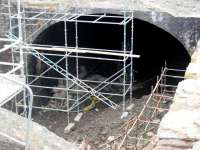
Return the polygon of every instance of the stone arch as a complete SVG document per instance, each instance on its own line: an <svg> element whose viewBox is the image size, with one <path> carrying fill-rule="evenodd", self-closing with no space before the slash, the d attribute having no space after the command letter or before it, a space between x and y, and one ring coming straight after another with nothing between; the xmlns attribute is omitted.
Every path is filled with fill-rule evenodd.
<svg viewBox="0 0 200 150"><path fill-rule="evenodd" d="M155 19L153 19L152 14L156 14L157 16L161 16L169 18L175 18L167 13L163 13L163 14L159 12L145 12L141 14L140 13L142 12L138 12L136 11L134 16L136 20L137 19L140 19L138 20L144 21L157 27L163 30L171 35L175 38L184 46L187 51L189 51L185 45L185 43L178 37L176 33L165 26L167 26L165 23L165 25L161 23L155 21ZM118 10L112 9L106 10L108 9L94 9L96 10L90 9L85 12L82 12L82 13L87 15L88 14L102 14L106 12L110 14L119 15L123 16L123 13ZM51 26L52 26L58 22L49 22L49 23L44 25L44 27L42 27L42 22L40 31L35 34L30 42L33 43L38 36L47 29ZM160 21L162 20L157 19Z"/></svg>
<svg viewBox="0 0 200 150"><path fill-rule="evenodd" d="M169 67L176 67L180 69L184 69L188 64L190 60L190 57L182 43L171 34L168 32L156 26L151 23L135 18L135 30L134 34L136 41L134 41L134 52L142 56L139 60L135 60L134 64L137 72L136 77L137 82L143 82L152 78L160 74L161 68L167 60ZM120 42L122 34L123 28L119 28L112 26L106 26L90 24L91 25L82 24L80 29L79 36L82 41L78 44L82 44L82 47L94 48L98 48L98 49L107 47L107 49L113 48L114 49L120 49L121 44ZM63 46L64 42L64 22L59 22L50 26L41 33L36 39L33 43L42 44L48 44L52 45ZM100 74L105 77L110 75L116 69L117 65L115 64L104 64L106 63L96 61L95 63L91 63L90 61L86 61L82 64L90 67L89 75L90 73ZM69 23L67 26L69 31L68 34L72 39L68 44L73 47L75 43L74 30L74 25ZM97 39L103 35L101 34L105 34L104 39L104 47L101 47L101 42ZM119 42L112 42L114 41L106 42L112 37ZM42 84L53 84L50 86L54 86L58 83L51 81L53 82ZM32 73L37 74L36 68L33 68ZM100 70L96 70L96 66L100 66ZM53 71L51 75L57 75ZM101 31L97 31L98 28ZM95 35L99 35L96 38ZM52 57L55 61L57 60ZM130 30L130 26L128 29ZM73 69L71 72L73 73ZM106 70L107 72L103 71ZM100 29L103 28L103 30Z"/></svg>

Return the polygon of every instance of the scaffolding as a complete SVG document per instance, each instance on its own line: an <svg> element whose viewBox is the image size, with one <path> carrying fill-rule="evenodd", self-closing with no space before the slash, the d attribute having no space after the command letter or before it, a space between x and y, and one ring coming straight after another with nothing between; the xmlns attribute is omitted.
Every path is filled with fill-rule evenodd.
<svg viewBox="0 0 200 150"><path fill-rule="evenodd" d="M30 140L29 136L30 130L32 108L36 109L58 111L66 112L68 123L70 122L70 113L73 112L79 113L81 111L81 106L84 102L89 101L94 98L113 109L117 109L120 105L114 100L116 99L123 102L123 112L125 111L126 103L126 99L132 100L132 90L134 78L133 73L133 58L139 58L139 56L133 54L133 41L134 19L134 11L126 11L126 8L117 12L121 15L113 15L107 14L107 11L101 14L90 14L91 10L83 9L79 7L79 1L74 1L75 5L71 8L60 11L60 7L53 9L33 9L26 0L18 0L14 1L9 0L1 2L2 8L8 9L0 15L5 15L9 20L9 31L6 36L0 38L0 42L5 42L5 46L0 49L0 53L11 56L10 62L0 62L0 65L5 66L0 69L8 68L11 69L7 72L3 72L0 76L2 83L0 88L7 89L3 95L1 92L0 103L2 107L9 103L12 107L9 109L27 118L27 127L26 131L27 136L24 143L8 135L2 133L1 135L24 146L27 150L30 144ZM103 24L119 26L123 27L123 34L122 49L115 50L113 49L99 49L90 47L84 48L79 46L79 23L98 24ZM120 64L118 70L108 77L100 80L96 79L85 79L81 78L80 67L80 60L89 60L109 62L116 62ZM64 29L63 33L65 38L65 42L63 46L33 44L33 42L40 33L51 25L58 23L59 22L64 22ZM31 74L29 66L30 60L33 57L45 67L39 74ZM75 27L75 47L68 47L68 28L67 23L73 23ZM35 101L43 99L47 101L54 99L53 100L60 104L53 108L50 105L44 106L33 105L33 98L35 103ZM36 83L41 79L46 80L56 80L61 86L53 87ZM52 70L56 72L62 77L57 77L47 76L46 73ZM53 96L38 92L45 89L49 89L53 92L55 92ZM131 35L130 39L127 39L127 24L131 24ZM69 59L75 59L74 65L69 65ZM75 68L75 73L71 73L69 70L70 66ZM51 56L59 58L59 60L55 62L51 58ZM62 61L66 62L65 63L64 67L59 64ZM127 45L128 40L131 41L129 48ZM65 94L61 95L56 94L60 92ZM118 90L107 90L113 88Z"/></svg>
<svg viewBox="0 0 200 150"><path fill-rule="evenodd" d="M24 66L23 50L21 47L21 43L20 39L14 40L4 37L0 37L0 44L4 44L4 46L0 48L0 54L1 58L0 65L0 104L1 109L5 108L22 116L26 118L25 127L23 123L22 124L25 135L19 139L19 137L14 136L12 132L11 133L12 129L8 128L9 129L5 128L0 131L0 135L2 139L4 139L8 140L7 146L11 144L12 145L19 145L21 149L22 148L28 150L30 145L30 134L32 121L31 116L32 118L32 112L33 94L31 88L27 85L25 81ZM22 101L24 105L20 111L18 111L16 104L18 100ZM9 7L11 6L6 3L1 3L2 8L3 7L11 8ZM14 51L16 51L20 52L16 55L14 55ZM3 13L0 15L7 15L7 13L3 14ZM2 149L4 148L3 146Z"/></svg>
<svg viewBox="0 0 200 150"><path fill-rule="evenodd" d="M0 95L5 97L0 99L0 105L2 106L13 100L16 113L21 113L17 110L23 109L22 115L28 118L27 125L27 137L25 142L18 141L28 149L30 142L29 136L31 119L31 113L32 109L48 110L55 111L66 112L68 123L70 123L70 113L78 113L82 111L82 107L84 103L89 101L93 98L107 106L115 110L119 107L118 101L122 102L123 112L125 112L127 99L132 100L132 90L134 81L133 66L133 59L141 57L134 54L133 44L134 22L134 7L132 11L126 11L126 8L117 12L121 15L110 15L106 10L100 14L92 14L89 12L95 12L90 9L81 9L77 0L75 1L75 7L70 8L60 11L59 8L55 9L31 9L30 3L26 3L26 0L18 0L14 1L8 0L5 6L9 9L6 14L9 18L9 32L6 37L0 38L0 41L7 42L5 46L0 49L0 54L9 51L12 56L11 62L0 62L0 65L9 66L10 71L0 74L0 80L3 80L7 87L9 81L12 85L16 85L16 90L10 90L9 95ZM152 140L152 136L146 134L150 132L155 133L159 125L160 121L157 116L168 111L168 109L162 105L171 102L175 93L176 86L167 83L167 78L184 78L169 73L172 72L184 72L184 70L170 69L165 66L155 86L140 113L129 120L122 126L123 134L116 138L112 141L101 146L101 149L105 148L110 149L115 144L119 142L118 149L125 147L131 149L140 149ZM89 47L80 47L79 42L79 23L94 24L103 24L123 27L123 44L122 49L100 49ZM108 77L104 77L98 80L96 78L85 79L81 77L81 71L80 61L90 60L106 62L117 62L119 67L118 70ZM33 42L42 31L52 25L60 22L64 22L64 45L60 46L43 44L33 44ZM74 39L75 47L69 46L68 31L67 23L73 23L75 30ZM31 73L29 65L35 66L29 62L31 58L35 59L41 70L36 74ZM33 98L36 105L37 101L53 101L57 103L56 105L43 105L45 106L32 105ZM54 81L59 82L57 86L44 85L40 83L41 79L46 82ZM131 36L127 37L127 25L131 23ZM61 76L47 76L48 71L53 71ZM50 90L54 93L51 95L47 95L42 91ZM69 68L74 68L75 71L72 73ZM75 60L73 64L68 63L73 59ZM51 57L56 57L57 61L52 60ZM62 61L66 65L59 65ZM30 88L29 87L33 88L33 94ZM126 44L130 41L130 45ZM11 136L7 138L13 139ZM132 5L134 5L134 0Z"/></svg>
<svg viewBox="0 0 200 150"><path fill-rule="evenodd" d="M10 46L15 49L13 53L17 54L20 53L21 60L23 56L24 72L26 83L33 89L34 103L35 105L37 100L52 101L52 100L58 104L42 106L34 105L31 107L35 109L57 111L66 112L68 123L70 122L69 118L71 112L79 113L81 110L84 103L94 98L113 109L117 109L119 105L117 101L123 101L123 112L125 112L126 104L127 99L132 100L132 90L134 78L133 73L133 58L139 58L138 54L134 56L133 49L134 11L119 10L120 15L111 15L106 12L101 14L90 14L88 10L80 11L81 9L78 5L78 1L75 1L75 8L70 8L61 12L57 9L31 10L29 4L24 1L20 1L12 2L8 0L8 4L10 21L10 31L7 37L15 43ZM89 47L85 48L79 46L79 23L99 24L103 24L119 26L123 27L123 44L122 49L115 50L111 49L98 49ZM81 71L80 61L84 61L89 60L109 62L117 62L120 66L117 71L113 73L110 77L104 77L101 79L85 79L81 78ZM47 45L43 44L33 44L34 39L45 29L49 26L59 22L64 22L64 29L63 33L65 38L65 42L63 46ZM37 74L32 74L29 66L30 58L35 58L40 65L42 64L45 69ZM73 23L75 27L74 47L68 47L68 28L67 23ZM47 81L58 81L58 86L51 86L39 84L40 80ZM130 39L127 39L127 24L131 24L131 35ZM47 73L52 70L59 74L62 77L48 76ZM16 102L17 108L24 107L24 103L22 100ZM42 92L37 91L50 90L55 94L51 95L47 95ZM73 73L69 71L71 67L75 68L75 72ZM11 9L11 6L17 6L17 11ZM74 64L68 64L71 59L75 60ZM57 61L52 60L51 57L58 57ZM60 62L65 62L64 66L60 65ZM127 41L130 41L129 46L127 46ZM107 90L109 89L116 89L114 90ZM20 43L14 44L19 41Z"/></svg>
<svg viewBox="0 0 200 150"><path fill-rule="evenodd" d="M122 125L120 129L121 135L116 137L116 138L100 146L101 149L110 149L114 147L119 150L124 148L127 149L136 150L140 150L144 148L149 146L150 147L149 144L153 147L152 148L146 148L148 149L152 149L156 144L157 134L157 130L160 124L162 117L168 112L170 105L173 101L174 96L176 92L177 85L169 82L171 80L178 82L179 82L185 78L181 75L183 75L185 71L186 70L172 69L168 68L165 66L162 70L161 74L157 79L156 85L152 89L152 91L149 97L147 98L145 103L141 110L138 114L133 116L126 122Z"/></svg>
<svg viewBox="0 0 200 150"><path fill-rule="evenodd" d="M26 125L24 129L25 133L25 135L24 139L18 139L15 137L13 137L13 133L10 132L11 129L8 129L8 131L0 131L0 136L4 138L8 139L8 141L15 145L14 143L18 144L26 150L28 150L31 142L30 138L30 134L32 121L32 112L33 94L31 88L22 81L18 81L22 78L18 76L20 75L15 75L8 73L4 74L1 74L0 77L1 84L0 87L1 92L0 103L0 107L5 108L18 114L19 114L24 117L27 118ZM20 112L18 112L18 110L16 106L16 102L19 98L20 97L21 97L24 104L23 110ZM14 69L18 70L19 69L15 68L10 71L14 71ZM19 80L17 80L18 78L19 78ZM6 91L6 92L3 91L7 90Z"/></svg>

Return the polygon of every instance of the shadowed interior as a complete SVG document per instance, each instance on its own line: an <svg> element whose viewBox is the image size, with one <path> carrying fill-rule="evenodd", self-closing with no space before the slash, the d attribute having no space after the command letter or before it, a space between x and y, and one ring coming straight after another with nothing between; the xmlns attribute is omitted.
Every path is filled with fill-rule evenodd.
<svg viewBox="0 0 200 150"><path fill-rule="evenodd" d="M181 43L169 33L161 29L154 25L144 21L138 19L134 19L134 54L139 54L141 57L138 59L134 59L134 75L136 83L142 83L150 80L146 86L146 89L150 87L156 81L150 79L155 79L156 76L160 74L162 68L166 62L168 67L172 68L185 69L190 61L190 57L187 51ZM124 26L107 24L82 23L78 23L78 33L77 31L78 39L78 46L84 48L108 49L109 50L119 50L119 51L123 49L123 37ZM120 66L117 62L105 61L100 60L80 59L79 62L80 65L85 66L87 73L85 76L89 76L93 74L98 74L104 77L108 77L117 71ZM64 22L59 22L49 27L40 34L34 42L36 44L43 44L59 46L65 46ZM67 22L67 45L70 47L75 47L76 44L75 23ZM127 50L130 50L131 40L131 21L127 26L127 34L126 39ZM77 73L74 67L69 66L74 66L75 60L74 58L68 59L69 71L73 74ZM58 84L56 80L48 80L48 82L44 81L41 78L39 84L50 86L55 86ZM60 74L52 70L45 75L55 77L60 77ZM55 62L59 60L62 57L47 56ZM31 74L37 74L37 68L32 68L28 70L30 70ZM103 57L100 55L83 54L84 56L97 57ZM59 65L65 68L65 61L61 61ZM36 63L37 59L31 58L31 63ZM117 20L114 18L109 18L109 22ZM89 17L85 17L84 20L88 20L93 19ZM51 90L46 89L46 92L51 94ZM177 84L177 81L168 81L174 83L172 84ZM60 52L53 51L54 54L59 54ZM110 58L114 58L115 57L106 56Z"/></svg>

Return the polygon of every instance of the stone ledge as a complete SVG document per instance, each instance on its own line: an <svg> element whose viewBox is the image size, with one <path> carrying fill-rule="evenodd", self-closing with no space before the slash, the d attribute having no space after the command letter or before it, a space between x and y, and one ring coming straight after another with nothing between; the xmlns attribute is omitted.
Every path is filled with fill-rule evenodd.
<svg viewBox="0 0 200 150"><path fill-rule="evenodd" d="M120 9L125 10L123 9L130 10L147 11L166 12L176 17L200 17L200 2L196 0L183 1L183 0L132 0L125 0L127 1L121 0L84 0L78 1L78 5L74 0L59 0L55 1L51 0L25 0L26 3L35 8L35 7L39 8L50 7L51 9L57 7L57 5L61 6L62 8L65 7L64 9L68 9L67 8L66 6L71 7L77 6L77 5L83 8L102 9ZM52 4L54 3L55 5Z"/></svg>
<svg viewBox="0 0 200 150"><path fill-rule="evenodd" d="M55 134L51 132L46 128L34 122L32 123L32 127L30 131L31 137L31 141L30 150L67 150L78 150L78 148L74 145L73 144L66 141L60 137L59 137ZM1 133L3 133L10 136L22 141L25 139L26 131L26 124L27 120L24 118L7 110L0 108L0 121L1 119L0 124Z"/></svg>

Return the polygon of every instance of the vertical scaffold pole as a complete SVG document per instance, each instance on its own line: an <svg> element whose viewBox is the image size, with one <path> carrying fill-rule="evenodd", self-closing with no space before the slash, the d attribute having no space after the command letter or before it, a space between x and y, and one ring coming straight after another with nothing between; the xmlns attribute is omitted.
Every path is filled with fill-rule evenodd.
<svg viewBox="0 0 200 150"><path fill-rule="evenodd" d="M66 88L66 96L67 110L69 109L69 85L68 70L68 53L66 50L65 57L65 65L66 73L65 77L66 83L65 81L66 86L65 84ZM67 22L65 19L64 24L64 29L65 35L64 33L65 37L65 47L67 50L68 46L67 40L68 42L67 33ZM70 113L71 112L67 111L67 122L69 125L70 121Z"/></svg>
<svg viewBox="0 0 200 150"><path fill-rule="evenodd" d="M126 59L127 61L126 56L124 55L123 59L123 112L127 111L126 110ZM124 10L124 25L123 23L124 29L124 37L123 41L124 39L123 43L123 45L124 43L123 48L124 53L125 55L126 54L126 48L127 50L126 43L126 35L127 37L126 31L127 27L126 26L126 21L125 20L126 16L126 12Z"/></svg>
<svg viewBox="0 0 200 150"><path fill-rule="evenodd" d="M78 39L79 41L78 36L78 22L76 17L75 24L75 34L76 38L75 36L76 44L75 48L76 47L77 50L79 48ZM79 55L77 51L76 54L76 78L79 79ZM76 86L76 100L78 104L79 102L79 91L78 93L79 88L80 87ZM80 111L79 105L77 108L77 113L81 112ZM76 8L76 13L78 13L77 10Z"/></svg>
<svg viewBox="0 0 200 150"><path fill-rule="evenodd" d="M131 52L131 55L133 55L134 47L134 0L132 2L132 6L131 19L132 17L131 24L131 50L130 48ZM131 67L130 70L130 102L133 103L133 88L134 84L133 86L134 80L133 68L134 64L132 56L130 59L131 66L129 67Z"/></svg>
<svg viewBox="0 0 200 150"><path fill-rule="evenodd" d="M21 0L19 0L17 1L17 5L18 17L17 15L18 21L18 38L20 42L19 44L20 58L20 64L23 66L24 65L22 44L23 39L22 28L22 21L21 6ZM29 132L30 132L29 130L31 118L28 117L27 125L26 136L26 141L25 150L28 150L29 148L30 143L29 134L30 136ZM25 88L23 94L24 107L25 111L24 109L25 113L27 108L26 103L26 93ZM21 70L21 76L24 77L24 67L22 67ZM29 113L28 116L30 115Z"/></svg>

